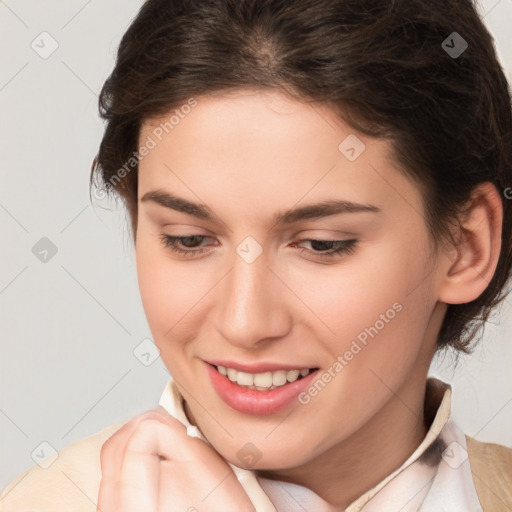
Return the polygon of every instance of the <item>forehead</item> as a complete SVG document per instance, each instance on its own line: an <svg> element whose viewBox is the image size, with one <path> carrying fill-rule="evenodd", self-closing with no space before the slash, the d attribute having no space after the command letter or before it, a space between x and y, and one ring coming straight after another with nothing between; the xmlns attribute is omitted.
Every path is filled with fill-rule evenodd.
<svg viewBox="0 0 512 512"><path fill-rule="evenodd" d="M390 142L367 137L357 133L336 114L328 105L296 100L277 91L256 91L251 90L196 97L194 106L187 108L176 107L163 116L147 120L143 124L139 139L139 146L151 139L154 146L139 164L140 195L157 186L180 192L180 196L195 202L219 203L222 198L241 208L268 207L270 211L276 211L275 205L287 200L292 203L341 197L354 201L381 205L407 197L408 201L417 202L418 197L414 197L416 187L398 170L392 158Z"/></svg>
<svg viewBox="0 0 512 512"><path fill-rule="evenodd" d="M243 90L219 93L194 98L193 107L189 101L170 110L167 114L144 121L141 132L141 138L154 132L158 138L182 139L200 146L207 146L213 139L217 145L223 138L228 147L231 141L237 141L231 148L231 157L237 148L241 151L248 151L259 143L274 147L281 144L284 150L292 141L309 140L308 148L323 152L332 148L332 139L325 136L343 128L329 105L300 101L277 91L267 90ZM294 149L298 152L305 148L298 146ZM322 141L326 142L319 146Z"/></svg>
<svg viewBox="0 0 512 512"><path fill-rule="evenodd" d="M351 167L357 167L356 158L367 149L369 138L358 134L338 116L329 104L296 99L275 90L257 90L250 89L224 92L193 98L171 109L164 115L144 120L139 136L139 147L151 138L152 148L147 160L152 162L167 155L173 157L175 161L190 160L208 153L210 164L220 160L238 162L245 159L244 167L260 160L267 160L271 157L283 161L296 162L304 158L304 163L334 161L343 155L352 163ZM372 139L372 152L380 159L390 160L390 145L382 140Z"/></svg>

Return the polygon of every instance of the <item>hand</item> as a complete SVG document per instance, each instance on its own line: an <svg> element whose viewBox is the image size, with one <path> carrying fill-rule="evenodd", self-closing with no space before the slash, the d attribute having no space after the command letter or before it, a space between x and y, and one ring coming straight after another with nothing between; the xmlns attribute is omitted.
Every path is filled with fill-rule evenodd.
<svg viewBox="0 0 512 512"><path fill-rule="evenodd" d="M229 465L213 448L200 439L188 436L184 425L159 405L158 409L148 411L133 418L103 444L100 455L102 476L98 498L97 512L254 512L254 507Z"/></svg>

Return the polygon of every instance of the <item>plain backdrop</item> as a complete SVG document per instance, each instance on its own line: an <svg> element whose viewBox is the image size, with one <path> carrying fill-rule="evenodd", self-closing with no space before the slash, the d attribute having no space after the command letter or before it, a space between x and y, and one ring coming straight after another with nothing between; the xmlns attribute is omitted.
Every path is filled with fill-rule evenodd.
<svg viewBox="0 0 512 512"><path fill-rule="evenodd" d="M114 64L114 55L121 37L142 4L141 0L0 0L0 46L2 54L0 70L0 174L0 226L1 230L0 301L1 350L0 367L0 488L35 463L34 452L61 448L116 422L123 421L156 406L170 375L159 358L146 367L136 356L151 337L139 296L134 257L124 211L114 204L90 204L88 192L89 171L104 129L97 112L97 95ZM486 328L480 348L471 356L462 358L455 369L451 356L435 360L431 373L453 384L453 416L464 431L480 440L497 442L512 447L512 297L505 302L500 315ZM510 80L512 69L512 0L491 0L482 2L478 7L496 40L499 56Z"/></svg>

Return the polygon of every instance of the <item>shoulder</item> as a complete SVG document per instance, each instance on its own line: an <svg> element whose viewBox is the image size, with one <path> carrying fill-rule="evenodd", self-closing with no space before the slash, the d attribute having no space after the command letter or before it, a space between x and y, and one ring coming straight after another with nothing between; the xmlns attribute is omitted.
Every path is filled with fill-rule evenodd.
<svg viewBox="0 0 512 512"><path fill-rule="evenodd" d="M471 470L479 499L485 512L491 511L494 512L508 511L512 510L512 449L505 446L493 443L487 443L478 441L471 437L466 435L468 454Z"/></svg>
<svg viewBox="0 0 512 512"><path fill-rule="evenodd" d="M36 464L18 476L4 488L0 494L0 512L17 512L21 510L27 510L32 507L40 512L68 512L72 510L76 512L96 512L96 505L101 477L100 451L104 442L127 422L120 422L105 428L91 435L70 444L59 451L57 459L46 469Z"/></svg>

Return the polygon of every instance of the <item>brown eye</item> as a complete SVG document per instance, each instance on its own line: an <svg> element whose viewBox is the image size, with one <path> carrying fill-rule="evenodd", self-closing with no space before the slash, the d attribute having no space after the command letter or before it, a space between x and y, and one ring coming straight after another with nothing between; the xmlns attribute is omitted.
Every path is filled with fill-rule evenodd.
<svg viewBox="0 0 512 512"><path fill-rule="evenodd" d="M329 259L342 254L352 254L355 250L356 239L344 240L328 240L304 239L298 242L310 242L313 250L307 249L303 249L317 257Z"/></svg>
<svg viewBox="0 0 512 512"><path fill-rule="evenodd" d="M201 254L206 251L202 249L194 249L194 247L197 247L197 242L210 237L203 235L179 236L173 236L166 234L161 234L161 240L164 246L179 254L188 255L197 254ZM178 244L181 244L187 248L188 247L190 249L183 249L178 246Z"/></svg>

